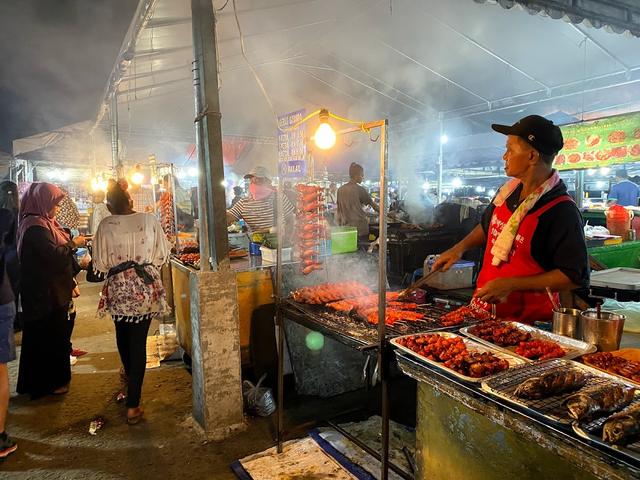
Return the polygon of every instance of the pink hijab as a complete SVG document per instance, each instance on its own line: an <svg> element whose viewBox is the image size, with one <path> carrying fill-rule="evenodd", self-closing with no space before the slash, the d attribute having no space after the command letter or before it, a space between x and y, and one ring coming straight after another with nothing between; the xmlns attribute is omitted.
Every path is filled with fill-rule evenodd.
<svg viewBox="0 0 640 480"><path fill-rule="evenodd" d="M23 195L20 206L17 236L17 245L18 253L20 254L25 233L30 227L39 226L49 229L56 245L62 245L70 241L70 237L58 222L50 216L50 212L55 206L59 204L65 195L61 189L50 183L41 182L31 184Z"/></svg>

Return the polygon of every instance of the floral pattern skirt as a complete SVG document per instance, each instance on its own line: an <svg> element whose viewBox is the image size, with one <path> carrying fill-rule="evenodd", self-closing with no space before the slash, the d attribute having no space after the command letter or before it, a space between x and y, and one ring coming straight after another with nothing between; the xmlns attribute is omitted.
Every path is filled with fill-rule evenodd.
<svg viewBox="0 0 640 480"><path fill-rule="evenodd" d="M135 321L139 318L152 317L171 314L171 311L166 299L166 293L162 283L160 273L157 267L148 264L145 269L153 278L153 284L146 284L138 275L134 269L129 269L107 278L102 291L98 307L98 316L103 317L110 313L114 320L125 319L129 321Z"/></svg>

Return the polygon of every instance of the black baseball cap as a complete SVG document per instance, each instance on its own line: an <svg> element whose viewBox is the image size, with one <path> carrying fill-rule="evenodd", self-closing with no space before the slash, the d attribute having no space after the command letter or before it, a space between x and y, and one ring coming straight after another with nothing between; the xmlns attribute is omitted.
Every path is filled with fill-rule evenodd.
<svg viewBox="0 0 640 480"><path fill-rule="evenodd" d="M554 155L562 149L564 143L562 133L559 127L549 120L539 115L531 115L521 119L511 126L495 124L491 125L492 129L500 133L507 135L514 135L523 139L539 152L548 155Z"/></svg>

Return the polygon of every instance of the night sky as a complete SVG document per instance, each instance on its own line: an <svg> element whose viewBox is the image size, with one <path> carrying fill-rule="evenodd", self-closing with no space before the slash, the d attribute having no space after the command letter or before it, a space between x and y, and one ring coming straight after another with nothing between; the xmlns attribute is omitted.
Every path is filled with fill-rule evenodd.
<svg viewBox="0 0 640 480"><path fill-rule="evenodd" d="M95 117L100 97L139 0L0 0L0 150L11 152L11 140Z"/></svg>

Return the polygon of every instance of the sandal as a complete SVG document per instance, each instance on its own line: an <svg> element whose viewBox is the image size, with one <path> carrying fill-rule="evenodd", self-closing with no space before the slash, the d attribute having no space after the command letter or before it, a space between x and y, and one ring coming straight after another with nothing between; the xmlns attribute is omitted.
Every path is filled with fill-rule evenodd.
<svg viewBox="0 0 640 480"><path fill-rule="evenodd" d="M50 392L53 395L63 395L69 392L69 384L62 386Z"/></svg>
<svg viewBox="0 0 640 480"><path fill-rule="evenodd" d="M137 410L137 414L130 416L127 413L127 420L126 420L128 425L133 425L137 424L142 420L144 412L142 408L138 406Z"/></svg>

